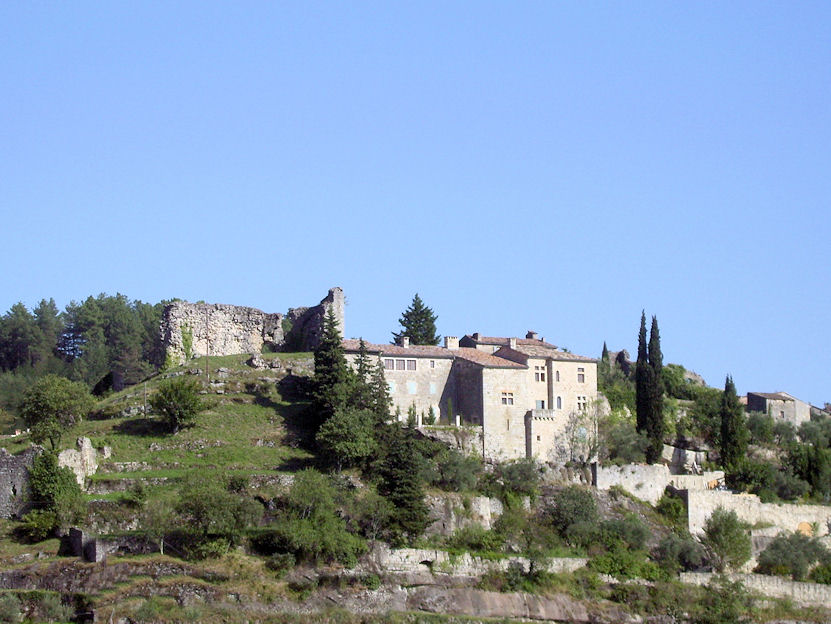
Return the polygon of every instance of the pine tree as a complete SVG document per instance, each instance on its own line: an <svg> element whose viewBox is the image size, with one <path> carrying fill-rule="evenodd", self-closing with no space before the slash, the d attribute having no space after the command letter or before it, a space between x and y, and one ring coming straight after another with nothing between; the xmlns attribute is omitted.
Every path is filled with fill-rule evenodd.
<svg viewBox="0 0 831 624"><path fill-rule="evenodd" d="M416 443L406 430L394 425L387 430L390 438L386 444L388 450L379 470L381 479L377 490L393 505L393 511L390 526L397 542L401 543L407 538L411 541L423 533L428 523L428 510L424 500L424 493L420 475L420 464L424 461L416 447Z"/></svg>
<svg viewBox="0 0 831 624"><path fill-rule="evenodd" d="M360 410L372 410L374 402L372 386L370 380L370 375L373 372L365 341L361 338L359 344L358 356L355 362L355 374L356 378L350 403L352 408Z"/></svg>
<svg viewBox="0 0 831 624"><path fill-rule="evenodd" d="M377 424L383 424L389 422L392 401L389 392L389 386L385 374L383 366L379 360L376 366L371 379L370 384L372 399L371 409L375 415Z"/></svg>
<svg viewBox="0 0 831 624"><path fill-rule="evenodd" d="M647 420L647 434L649 441L649 445L646 450L647 462L652 463L660 458L663 450L664 419L663 414L662 360L663 360L660 343L660 336L656 317L653 315L648 346L648 355L649 367L652 371L649 393L649 408Z"/></svg>
<svg viewBox="0 0 831 624"><path fill-rule="evenodd" d="M738 400L734 383L732 377L728 375L726 379L724 392L722 396L720 409L721 423L720 451L722 466L729 470L735 467L739 461L746 455L749 435L743 408Z"/></svg>
<svg viewBox="0 0 831 624"><path fill-rule="evenodd" d="M436 327L435 322L437 318L432 309L425 305L418 294L416 293L411 304L404 312L399 320L402 330L398 333L392 332L396 343L403 337L409 337L411 345L438 345L441 337L436 334Z"/></svg>
<svg viewBox="0 0 831 624"><path fill-rule="evenodd" d="M312 382L311 420L315 430L338 410L346 408L354 391L355 383L355 375L347 362L345 357L337 320L331 307L324 320L323 335L319 345L314 353L315 371Z"/></svg>

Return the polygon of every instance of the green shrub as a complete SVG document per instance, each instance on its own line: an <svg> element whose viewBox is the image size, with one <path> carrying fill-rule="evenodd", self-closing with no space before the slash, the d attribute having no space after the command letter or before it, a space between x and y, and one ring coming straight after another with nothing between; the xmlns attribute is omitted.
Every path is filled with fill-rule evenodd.
<svg viewBox="0 0 831 624"><path fill-rule="evenodd" d="M448 449L438 455L436 464L437 474L432 484L446 491L460 492L472 490L476 488L479 475L483 469L481 459L471 456L466 456L454 449Z"/></svg>
<svg viewBox="0 0 831 624"><path fill-rule="evenodd" d="M589 561L588 568L600 574L607 574L619 579L642 578L648 580L656 580L663 579L665 575L656 564L647 560L647 554L643 551L631 550L621 545L596 556Z"/></svg>
<svg viewBox="0 0 831 624"><path fill-rule="evenodd" d="M627 514L624 518L607 520L601 523L601 531L606 537L607 543L619 541L632 550L641 550L644 548L649 532L647 528L639 518L633 514Z"/></svg>
<svg viewBox="0 0 831 624"><path fill-rule="evenodd" d="M685 536L670 534L659 543L656 549L655 558L661 567L671 573L675 573L681 570L686 571L694 570L700 567L704 561L704 552L700 544L689 535Z"/></svg>
<svg viewBox="0 0 831 624"><path fill-rule="evenodd" d="M34 509L29 512L23 517L22 522L19 528L19 532L23 538L33 542L40 542L53 536L58 525L57 517L55 513L51 511Z"/></svg>
<svg viewBox="0 0 831 624"><path fill-rule="evenodd" d="M55 522L54 528L65 527L73 523L84 514L85 507L82 493L74 474L69 468L58 466L57 457L54 453L45 452L35 458L30 474L30 483L32 498L42 510L53 513ZM38 519L41 523L45 521L46 515Z"/></svg>
<svg viewBox="0 0 831 624"><path fill-rule="evenodd" d="M751 605L751 600L744 587L740 582L731 582L727 578L719 576L714 578L707 586L703 596L698 615L693 620L694 624L731 624L745 621L743 616L749 609Z"/></svg>
<svg viewBox="0 0 831 624"><path fill-rule="evenodd" d="M494 531L485 529L479 525L472 525L459 529L446 539L446 544L449 548L476 553L477 552L497 552L502 549L504 542L504 538Z"/></svg>
<svg viewBox="0 0 831 624"><path fill-rule="evenodd" d="M36 611L39 615L41 620L48 622L68 622L74 617L74 609L69 605L63 605L59 594L52 592L44 592L37 602Z"/></svg>
<svg viewBox="0 0 831 624"><path fill-rule="evenodd" d="M667 519L671 526L680 530L686 530L687 524L687 512L686 507L682 499L667 489L662 495L655 507L656 511Z"/></svg>
<svg viewBox="0 0 831 624"><path fill-rule="evenodd" d="M266 567L271 570L281 575L283 574L295 566L296 560L292 553L273 553L266 561Z"/></svg>
<svg viewBox="0 0 831 624"><path fill-rule="evenodd" d="M0 595L0 622L4 623L15 624L22 622L23 617L20 600L12 593L5 592Z"/></svg>
<svg viewBox="0 0 831 624"><path fill-rule="evenodd" d="M555 528L562 537L567 537L569 527L578 523L598 523L598 515L596 503L591 493L581 486L573 485L558 491L552 498L553 505L545 511L545 517L548 523Z"/></svg>
<svg viewBox="0 0 831 624"><path fill-rule="evenodd" d="M361 578L362 584L368 589L372 591L379 589L381 585L381 581L380 577L376 574L370 574Z"/></svg>
<svg viewBox="0 0 831 624"><path fill-rule="evenodd" d="M721 573L726 569L737 569L750 559L751 551L751 542L748 525L738 519L735 511L727 511L719 506L705 522L704 533L702 543L712 555L714 568Z"/></svg>
<svg viewBox="0 0 831 624"><path fill-rule="evenodd" d="M157 391L150 399L150 404L154 412L161 416L161 421L165 428L175 434L182 428L190 426L198 414L205 409L205 405L200 396L201 384L197 379L181 376L161 382Z"/></svg>
<svg viewBox="0 0 831 624"><path fill-rule="evenodd" d="M806 536L798 532L787 534L781 533L771 541L767 547L759 556L756 571L765 574L789 576L796 581L804 580L813 564L817 562L829 560L830 555L826 548L815 538Z"/></svg>
<svg viewBox="0 0 831 624"><path fill-rule="evenodd" d="M809 575L809 579L814 582L831 585L831 562L827 562L819 565L814 568Z"/></svg>

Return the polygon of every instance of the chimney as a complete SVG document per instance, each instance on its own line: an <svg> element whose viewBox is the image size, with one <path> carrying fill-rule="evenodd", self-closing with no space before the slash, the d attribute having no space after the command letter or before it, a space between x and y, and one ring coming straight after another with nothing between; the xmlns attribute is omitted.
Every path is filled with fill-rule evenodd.
<svg viewBox="0 0 831 624"><path fill-rule="evenodd" d="M459 338L450 336L445 336L445 348L454 350L459 348Z"/></svg>
<svg viewBox="0 0 831 624"><path fill-rule="evenodd" d="M410 338L407 336L401 336L400 339L400 346L404 348L409 348L410 344Z"/></svg>
<svg viewBox="0 0 831 624"><path fill-rule="evenodd" d="M514 349L516 349L517 345L517 338L513 337L508 338L509 345L508 343L509 348Z"/></svg>
<svg viewBox="0 0 831 624"><path fill-rule="evenodd" d="M479 339L480 341L480 334L479 332L475 332L472 336L474 340L478 341Z"/></svg>
<svg viewBox="0 0 831 624"><path fill-rule="evenodd" d="M526 335L525 339L530 339L537 340L538 338L538 333L532 330L529 330Z"/></svg>

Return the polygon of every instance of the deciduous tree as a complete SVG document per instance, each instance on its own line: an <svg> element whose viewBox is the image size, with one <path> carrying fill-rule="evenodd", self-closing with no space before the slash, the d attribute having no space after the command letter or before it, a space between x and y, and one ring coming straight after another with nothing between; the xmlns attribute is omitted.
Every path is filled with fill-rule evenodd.
<svg viewBox="0 0 831 624"><path fill-rule="evenodd" d="M39 444L49 440L52 449L57 449L63 433L88 414L92 409L95 403L86 386L79 382L73 382L65 378L54 375L46 375L38 380L24 393L21 414L26 424L31 430L32 439Z"/></svg>
<svg viewBox="0 0 831 624"><path fill-rule="evenodd" d="M200 395L201 386L199 380L183 377L176 377L161 383L158 390L150 399L150 404L154 412L160 415L162 421L167 429L175 434L182 428L191 424L196 417L205 407Z"/></svg>

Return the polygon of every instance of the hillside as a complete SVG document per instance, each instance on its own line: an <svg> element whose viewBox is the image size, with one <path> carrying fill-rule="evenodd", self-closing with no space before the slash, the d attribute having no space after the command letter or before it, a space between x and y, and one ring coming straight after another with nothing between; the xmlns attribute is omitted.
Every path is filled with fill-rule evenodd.
<svg viewBox="0 0 831 624"><path fill-rule="evenodd" d="M204 359L173 369L100 401L91 417L72 428L63 438L64 447L83 435L111 453L87 481L87 514L80 524L110 550L104 563L87 563L67 552L65 539L22 540L19 522L2 521L0 586L9 588L23 611L35 619L57 619L94 612L96 620L131 622L171 621L478 622L485 616L520 620L535 619L577 622L636 622L641 615L687 612L689 621L724 608L733 588L702 589L680 585L654 554L673 530L674 518L615 490L607 494L572 485L578 474L541 472L526 462L487 467L421 439L431 524L426 534L407 549L390 550L383 527L383 505L373 480L354 468L321 481L303 469L321 465L310 444L304 389L313 365L312 354L262 354L250 365L251 356L212 358L204 398L208 406L192 426L172 435L161 430L155 417L143 413L144 402L167 380L181 377L204 380ZM199 518L181 511L164 530L165 555L158 553L159 537L152 525L158 509L174 509L195 492L207 499L253 505L256 518L251 527L217 529L196 549L188 541L190 527L176 523ZM291 558L265 545L289 521L298 497L315 517L314 500L332 513L318 517L323 529ZM760 618L796 613L804 621L822 621L828 614L774 603L765 611L753 611ZM2 440L2 446L14 453L30 445L25 436ZM351 544L353 554L332 550L303 556L331 537L333 550ZM626 582L634 575L653 579L647 586ZM568 500L575 517L557 516ZM575 523L582 516L604 532ZM299 478L308 487L298 493L291 484Z"/></svg>

